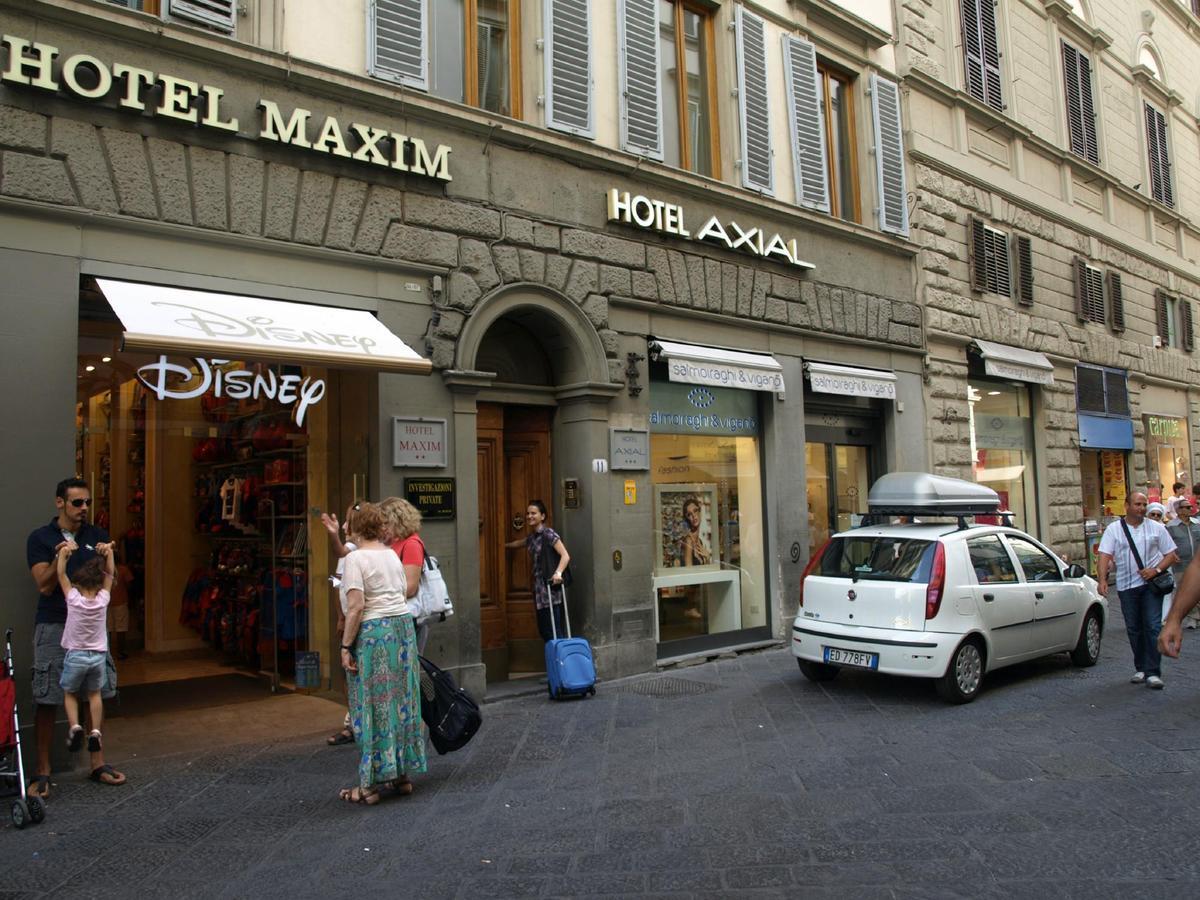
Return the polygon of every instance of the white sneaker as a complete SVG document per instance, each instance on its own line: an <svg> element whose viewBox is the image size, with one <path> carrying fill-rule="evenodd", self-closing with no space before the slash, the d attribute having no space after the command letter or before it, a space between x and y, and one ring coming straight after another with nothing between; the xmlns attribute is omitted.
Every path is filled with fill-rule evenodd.
<svg viewBox="0 0 1200 900"><path fill-rule="evenodd" d="M1155 675L1151 675L1146 678L1146 683L1149 688L1157 690L1160 690L1164 688L1164 683L1162 678Z"/></svg>
<svg viewBox="0 0 1200 900"><path fill-rule="evenodd" d="M1130 679L1130 684L1143 684L1146 680L1146 676L1144 672L1138 670Z"/></svg>

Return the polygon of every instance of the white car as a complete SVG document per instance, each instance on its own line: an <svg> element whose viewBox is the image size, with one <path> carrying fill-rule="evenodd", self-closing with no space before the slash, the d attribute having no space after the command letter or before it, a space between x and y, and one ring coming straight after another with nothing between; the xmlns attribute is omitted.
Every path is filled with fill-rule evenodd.
<svg viewBox="0 0 1200 900"><path fill-rule="evenodd" d="M986 672L1049 654L1068 652L1076 666L1095 665L1108 615L1107 601L1081 567L1067 564L1028 534L1007 525L969 524L968 517L997 515L1000 501L992 490L969 482L916 473L892 473L874 484L868 502L872 515L952 517L939 522L869 525L836 534L810 559L802 581L800 606L793 626L792 649L805 676L814 681L829 681L844 667L935 679L939 693L951 702L968 703L978 695Z"/></svg>

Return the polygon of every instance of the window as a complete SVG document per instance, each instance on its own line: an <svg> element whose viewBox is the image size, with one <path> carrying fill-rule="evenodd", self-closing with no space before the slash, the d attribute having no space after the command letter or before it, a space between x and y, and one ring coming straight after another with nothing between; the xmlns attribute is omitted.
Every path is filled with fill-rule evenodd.
<svg viewBox="0 0 1200 900"><path fill-rule="evenodd" d="M995 0L961 0L961 6L966 90L972 96L998 111L1003 111L1005 107L1002 96L995 8Z"/></svg>
<svg viewBox="0 0 1200 900"><path fill-rule="evenodd" d="M708 12L677 0L657 0L660 78L663 116L664 160L667 164L706 175L714 175L714 160L717 154L713 114L714 101L712 18Z"/></svg>
<svg viewBox="0 0 1200 900"><path fill-rule="evenodd" d="M1149 174L1150 195L1155 200L1173 208L1174 200L1167 131L1167 121L1164 114L1148 102L1144 106Z"/></svg>
<svg viewBox="0 0 1200 900"><path fill-rule="evenodd" d="M969 222L970 258L972 287L976 291L1011 296L1011 280L1009 260L1008 237L1006 233L987 226L979 219L971 218Z"/></svg>
<svg viewBox="0 0 1200 900"><path fill-rule="evenodd" d="M1093 366L1079 365L1076 368L1077 390L1077 408L1080 413L1094 414L1125 418L1130 416L1126 371Z"/></svg>
<svg viewBox="0 0 1200 900"><path fill-rule="evenodd" d="M1093 322L1102 324L1106 322L1103 285L1103 273L1098 269L1089 265L1080 256L1074 259L1074 283L1077 319L1081 322Z"/></svg>
<svg viewBox="0 0 1200 900"><path fill-rule="evenodd" d="M591 64L591 17L590 0L545 0L543 23L545 62L545 120L547 127L590 139L595 136L595 119L593 99L593 70Z"/></svg>
<svg viewBox="0 0 1200 900"><path fill-rule="evenodd" d="M972 456L972 475L975 482L991 488L999 495L1002 508L1012 513L1017 527L1030 530L1036 527L1037 518L1033 426L1030 389L1027 385L981 377L973 372L968 383L969 434ZM1001 524L997 517L976 521Z"/></svg>
<svg viewBox="0 0 1200 900"><path fill-rule="evenodd" d="M832 541L821 558L819 565L819 575L826 577L839 577L857 580L887 581L909 583L927 583L930 577L937 542L887 537L841 537Z"/></svg>
<svg viewBox="0 0 1200 900"><path fill-rule="evenodd" d="M108 0L109 3L135 10L155 14L160 13L160 5L159 0Z"/></svg>
<svg viewBox="0 0 1200 900"><path fill-rule="evenodd" d="M1010 558L999 537L994 534L969 540L967 544L968 551L972 566L979 584L1014 583L1018 581L1017 575Z"/></svg>
<svg viewBox="0 0 1200 900"><path fill-rule="evenodd" d="M1159 289L1155 294L1156 322L1158 347L1180 349L1191 352L1194 348L1193 318L1191 301L1173 296Z"/></svg>
<svg viewBox="0 0 1200 900"><path fill-rule="evenodd" d="M517 0L376 0L369 4L369 71L373 76L415 87L440 97L480 107L500 115L520 118L519 10Z"/></svg>
<svg viewBox="0 0 1200 900"><path fill-rule="evenodd" d="M1091 63L1089 57L1070 44L1061 42L1069 144L1070 152L1093 163L1099 163L1096 121L1092 83Z"/></svg>
<svg viewBox="0 0 1200 900"><path fill-rule="evenodd" d="M192 24L203 26L228 33L233 33L237 6L236 0L166 0L167 13L173 18ZM143 7L152 5L144 2ZM154 2L154 6L162 5Z"/></svg>
<svg viewBox="0 0 1200 900"><path fill-rule="evenodd" d="M828 148L827 171L833 215L849 221L859 222L858 180L857 173L853 82L848 76L819 64L818 70L826 143Z"/></svg>
<svg viewBox="0 0 1200 900"><path fill-rule="evenodd" d="M1041 548L1026 539L1009 535L1007 539L1020 564L1027 582L1057 582L1062 581L1061 571L1054 558Z"/></svg>

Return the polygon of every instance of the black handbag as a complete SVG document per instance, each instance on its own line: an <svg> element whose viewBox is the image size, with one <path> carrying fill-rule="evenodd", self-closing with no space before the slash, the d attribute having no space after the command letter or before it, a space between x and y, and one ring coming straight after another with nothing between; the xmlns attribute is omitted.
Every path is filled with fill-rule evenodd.
<svg viewBox="0 0 1200 900"><path fill-rule="evenodd" d="M1161 597L1172 593L1175 589L1175 583L1170 570L1159 573L1153 578L1146 582L1154 592ZM1121 518L1121 524L1133 556L1140 572L1145 566L1134 542L1125 519Z"/></svg>
<svg viewBox="0 0 1200 900"><path fill-rule="evenodd" d="M429 730L431 742L439 754L446 754L460 748L470 741L481 725L482 719L478 705L468 692L458 686L452 676L423 656L419 658L422 670L420 674L421 704L421 715Z"/></svg>

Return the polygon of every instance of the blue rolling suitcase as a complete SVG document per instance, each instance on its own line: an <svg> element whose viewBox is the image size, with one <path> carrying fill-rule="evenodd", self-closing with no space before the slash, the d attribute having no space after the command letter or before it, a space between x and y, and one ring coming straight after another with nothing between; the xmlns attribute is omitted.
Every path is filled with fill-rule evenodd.
<svg viewBox="0 0 1200 900"><path fill-rule="evenodd" d="M567 608L565 587L561 587L562 600L567 636L561 639L557 636L555 618L551 609L552 638L545 646L548 692L551 699L561 699L572 696L584 696L595 693L595 668L590 644L585 638L572 638L570 634L569 613Z"/></svg>

